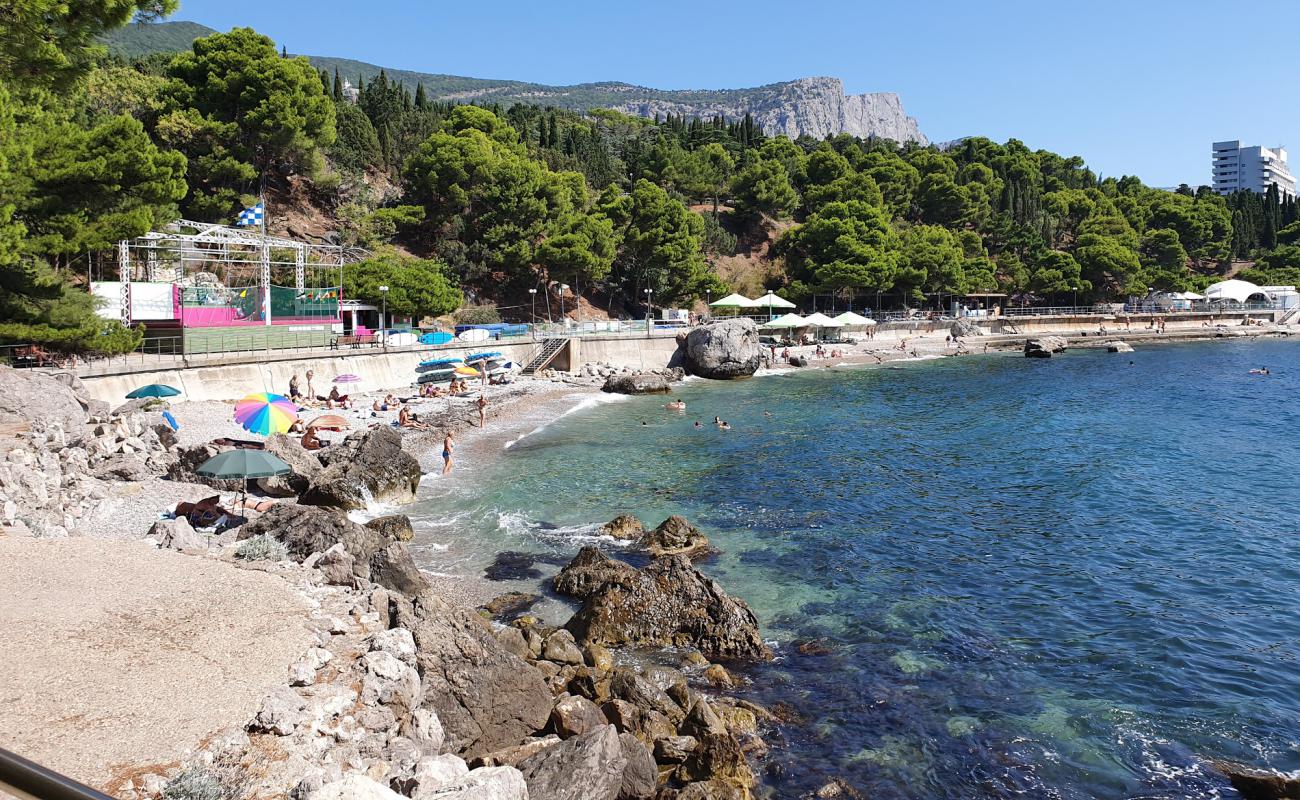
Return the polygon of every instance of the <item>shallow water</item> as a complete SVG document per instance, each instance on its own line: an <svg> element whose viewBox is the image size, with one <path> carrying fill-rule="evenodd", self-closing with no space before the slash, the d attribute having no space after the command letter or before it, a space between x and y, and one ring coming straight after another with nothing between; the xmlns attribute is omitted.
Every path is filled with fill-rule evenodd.
<svg viewBox="0 0 1300 800"><path fill-rule="evenodd" d="M1166 346L1119 356L1084 350L1044 361L1010 357L974 357L883 368L801 371L727 384L691 382L676 393L689 404L685 415L664 411L661 397L598 402L518 440L494 463L468 466L454 481L432 481L416 512L419 559L434 571L479 574L501 549L538 555L502 587L536 586L618 512L633 512L651 523L678 512L698 523L723 552L702 566L754 608L781 656L773 663L748 669L755 700L790 703L805 719L786 727L764 769L777 796L794 796L840 774L873 797L1235 797L1204 760L1221 756L1286 769L1300 768L1296 721L1300 718L1300 554L1295 432L1300 419L1300 347L1282 340ZM542 612L562 621L569 610L553 597ZM728 433L707 425L716 413L734 424ZM1246 374L1263 363L1275 373L1265 378Z"/></svg>

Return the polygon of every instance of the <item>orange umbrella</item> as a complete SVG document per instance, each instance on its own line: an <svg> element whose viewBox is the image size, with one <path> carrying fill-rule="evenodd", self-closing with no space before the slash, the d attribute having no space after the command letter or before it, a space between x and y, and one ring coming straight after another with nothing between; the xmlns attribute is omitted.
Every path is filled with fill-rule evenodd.
<svg viewBox="0 0 1300 800"><path fill-rule="evenodd" d="M346 419L337 415L323 415L311 421L306 428L314 429L341 430L348 427L348 423Z"/></svg>

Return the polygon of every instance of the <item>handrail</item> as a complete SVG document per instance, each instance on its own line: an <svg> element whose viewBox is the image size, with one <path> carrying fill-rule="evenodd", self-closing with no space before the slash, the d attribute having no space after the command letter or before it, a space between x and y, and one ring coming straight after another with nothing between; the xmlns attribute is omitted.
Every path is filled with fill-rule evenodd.
<svg viewBox="0 0 1300 800"><path fill-rule="evenodd" d="M29 800L115 800L112 797L0 747L0 788L19 797Z"/></svg>

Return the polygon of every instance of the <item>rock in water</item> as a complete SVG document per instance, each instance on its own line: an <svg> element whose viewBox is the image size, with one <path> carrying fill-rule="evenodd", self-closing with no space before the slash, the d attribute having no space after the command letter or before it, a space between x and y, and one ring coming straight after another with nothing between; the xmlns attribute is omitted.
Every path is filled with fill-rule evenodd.
<svg viewBox="0 0 1300 800"><path fill-rule="evenodd" d="M666 555L681 554L696 556L706 553L709 549L709 542L702 532L683 517L675 514L666 519L653 531L643 539L643 543L651 554L656 557Z"/></svg>
<svg viewBox="0 0 1300 800"><path fill-rule="evenodd" d="M413 501L421 475L418 461L403 450L400 436L392 427L383 426L353 433L341 444L317 452L325 468L311 482L299 501L308 505L329 506L353 510L365 508L368 501L406 503Z"/></svg>
<svg viewBox="0 0 1300 800"><path fill-rule="evenodd" d="M661 394L670 392L670 383L663 375L652 373L642 373L630 375L613 375L608 378L602 388L603 392L633 395L646 394Z"/></svg>
<svg viewBox="0 0 1300 800"><path fill-rule="evenodd" d="M644 525L637 517L626 514L621 514L601 527L601 533L616 539L629 540L641 539L645 532Z"/></svg>
<svg viewBox="0 0 1300 800"><path fill-rule="evenodd" d="M730 597L717 583L694 568L684 555L658 557L641 571L624 564L621 569L607 565L602 568L612 575L618 570L617 576L596 588L587 598L582 609L569 620L566 626L582 644L594 643L610 646L691 646L714 659L753 658L768 659L772 654L762 640L755 615L743 601Z"/></svg>
<svg viewBox="0 0 1300 800"><path fill-rule="evenodd" d="M1254 768L1246 765L1224 761L1214 761L1212 766L1228 778L1234 789L1246 800L1295 800L1300 797L1300 773L1284 773L1274 770Z"/></svg>
<svg viewBox="0 0 1300 800"><path fill-rule="evenodd" d="M484 621L476 615L450 605L426 590L412 598L396 598L397 624L412 631L417 649L416 662L424 687L423 706L435 712L445 730L445 748L468 759L518 744L523 738L543 728L550 716L554 699L541 672L501 646Z"/></svg>
<svg viewBox="0 0 1300 800"><path fill-rule="evenodd" d="M409 517L404 514L393 514L375 518L364 523L365 527L379 532L391 541L407 542L413 539L414 535L413 525Z"/></svg>
<svg viewBox="0 0 1300 800"><path fill-rule="evenodd" d="M1121 341L1115 341L1107 343L1107 351L1110 353L1125 353L1134 352L1133 348L1125 342Z"/></svg>
<svg viewBox="0 0 1300 800"><path fill-rule="evenodd" d="M1024 349L1024 356L1034 358L1049 358L1055 353L1062 353L1068 348L1063 337L1051 336L1035 339L1030 339L1026 341Z"/></svg>
<svg viewBox="0 0 1300 800"><path fill-rule="evenodd" d="M627 763L617 731L612 725L605 725L592 732L571 738L522 761L518 766L528 785L529 797L535 800L616 800L620 792Z"/></svg>
<svg viewBox="0 0 1300 800"><path fill-rule="evenodd" d="M716 322L690 330L685 340L685 363L690 373L708 378L727 379L752 376L760 366L762 358L757 324L747 317Z"/></svg>
<svg viewBox="0 0 1300 800"><path fill-rule="evenodd" d="M608 582L618 580L633 580L637 574L637 570L624 562L610 558L595 547L587 546L582 548L577 556L566 566L560 572L553 581L553 588L557 593L578 598L585 598L601 588Z"/></svg>

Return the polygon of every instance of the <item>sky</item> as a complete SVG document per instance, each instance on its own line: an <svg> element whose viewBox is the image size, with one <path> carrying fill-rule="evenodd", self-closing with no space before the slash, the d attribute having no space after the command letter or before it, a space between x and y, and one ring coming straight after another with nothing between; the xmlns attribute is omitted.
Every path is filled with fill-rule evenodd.
<svg viewBox="0 0 1300 800"><path fill-rule="evenodd" d="M905 110L933 142L977 135L1083 157L1102 176L1136 175L1151 186L1209 183L1211 142L1238 138L1246 145L1293 145L1300 159L1300 89L1296 37L1300 29L1300 1L1204 2L1200 0L892 0L716 3L676 0L629 2L479 0L451 3L432 0L262 0L183 0L175 19L193 20L221 30L249 25L296 53L345 57L405 70L559 84L614 80L658 88L743 88L817 75L840 77L849 93L888 91L900 93Z"/></svg>

